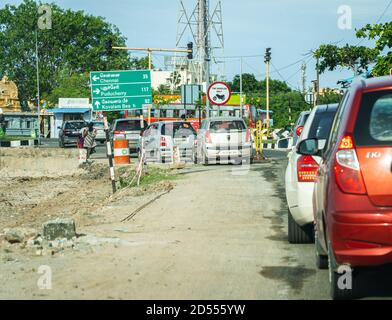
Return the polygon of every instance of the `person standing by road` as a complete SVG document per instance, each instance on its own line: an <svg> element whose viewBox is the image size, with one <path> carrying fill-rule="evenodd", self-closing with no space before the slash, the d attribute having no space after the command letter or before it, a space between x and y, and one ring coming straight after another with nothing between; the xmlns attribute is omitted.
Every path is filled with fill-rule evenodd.
<svg viewBox="0 0 392 320"><path fill-rule="evenodd" d="M84 139L83 144L84 147L87 151L87 155L86 160L88 160L91 155L91 154L95 152L94 149L96 146L95 138L97 134L97 130L95 128L94 130L93 124L94 123L90 122L87 127L83 129L83 135L82 135Z"/></svg>

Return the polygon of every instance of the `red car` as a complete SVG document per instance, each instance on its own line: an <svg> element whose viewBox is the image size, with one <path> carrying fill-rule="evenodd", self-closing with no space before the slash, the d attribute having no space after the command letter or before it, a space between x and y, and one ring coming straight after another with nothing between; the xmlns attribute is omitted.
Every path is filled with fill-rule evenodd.
<svg viewBox="0 0 392 320"><path fill-rule="evenodd" d="M298 147L301 154L308 155L318 155L322 157L314 190L313 199L317 264L319 268L329 268L332 299L352 298L354 294L355 282L352 283L352 290L342 287L342 266L353 268L361 266L376 266L392 263L392 77L381 77L355 82L346 92L338 108L327 143L321 154L317 151L318 142L315 138L302 141Z"/></svg>

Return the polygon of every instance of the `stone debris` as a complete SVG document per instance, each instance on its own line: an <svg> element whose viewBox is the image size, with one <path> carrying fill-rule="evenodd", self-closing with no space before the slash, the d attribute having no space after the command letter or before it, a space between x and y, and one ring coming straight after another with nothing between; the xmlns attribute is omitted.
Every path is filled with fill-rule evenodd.
<svg viewBox="0 0 392 320"><path fill-rule="evenodd" d="M33 238L37 235L37 231L35 229L27 228L14 228L10 229L5 229L4 232L4 239L10 243L12 244L19 243L23 243L28 241Z"/></svg>
<svg viewBox="0 0 392 320"><path fill-rule="evenodd" d="M68 240L72 239L72 238L76 237L76 232L75 221L72 219L56 219L46 222L43 226L43 235L44 239L49 240L55 240L59 238L64 238Z"/></svg>

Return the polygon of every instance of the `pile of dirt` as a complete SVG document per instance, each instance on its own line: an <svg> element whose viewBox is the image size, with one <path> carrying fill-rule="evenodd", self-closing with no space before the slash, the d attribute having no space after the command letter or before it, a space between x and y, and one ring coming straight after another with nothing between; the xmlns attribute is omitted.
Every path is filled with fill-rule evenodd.
<svg viewBox="0 0 392 320"><path fill-rule="evenodd" d="M38 148L2 148L0 151L0 176L5 178L24 177L52 177L54 178L76 174L79 170L78 158L79 154L77 149L60 149Z"/></svg>
<svg viewBox="0 0 392 320"><path fill-rule="evenodd" d="M85 213L92 211L105 203L106 199L110 197L111 193L111 185L108 176L108 170L107 166L98 163L89 165L84 168L79 168L70 175L60 175L54 176L46 175L36 176L26 175L11 177L3 177L0 181L0 230L9 227L25 226L36 227L46 220L56 217L71 217L77 215L84 217Z"/></svg>

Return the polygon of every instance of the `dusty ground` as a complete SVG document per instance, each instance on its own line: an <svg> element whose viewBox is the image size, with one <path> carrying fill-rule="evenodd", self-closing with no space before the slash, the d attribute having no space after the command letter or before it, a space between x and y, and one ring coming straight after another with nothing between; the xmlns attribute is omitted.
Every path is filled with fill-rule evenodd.
<svg viewBox="0 0 392 320"><path fill-rule="evenodd" d="M151 188L126 189L109 198L110 186L105 179L105 175L84 180L90 173L86 172L75 178L74 174L63 178L62 187L56 185L55 179L25 181L42 190L48 182L44 200L28 211L36 213L24 216L23 206L15 200L16 194L23 198L21 188L31 197L31 191L25 187L18 188L24 181L18 182L11 193L11 179L5 191L11 202L19 210L14 223L38 225L48 212L76 217L78 232L85 235L79 238L74 247L55 253L37 254L34 250L18 245L4 245L0 247L0 299L35 299L328 299L328 272L315 269L312 245L290 245L287 241L287 208L284 195L283 176L286 159L282 158L240 169L235 166L195 166L180 170L180 178L174 181L162 183ZM365 290L364 296L392 296L390 270L369 270L359 283ZM40 266L49 266L52 273L52 288L46 291L38 288ZM83 196L84 188L78 185L82 182L93 185L99 195L95 199ZM90 204L94 199L100 203L96 206ZM8 218L3 220L2 225L7 225ZM72 204L64 204L71 200Z"/></svg>

